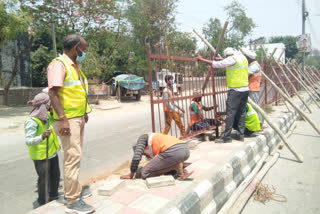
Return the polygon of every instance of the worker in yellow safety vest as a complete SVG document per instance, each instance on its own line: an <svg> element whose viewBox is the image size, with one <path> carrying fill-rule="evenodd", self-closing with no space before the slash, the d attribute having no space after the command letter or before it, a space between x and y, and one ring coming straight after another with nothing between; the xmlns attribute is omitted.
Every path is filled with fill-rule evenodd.
<svg viewBox="0 0 320 214"><path fill-rule="evenodd" d="M28 104L32 104L33 108L30 114L30 118L26 120L25 125L25 142L28 147L30 157L33 161L38 177L37 187L38 189L38 197L37 201L40 206L46 203L47 197L50 201L58 199L58 190L60 178L60 174L58 154L57 152L60 150L59 142L55 133L53 130L52 123L49 118L51 115L47 113L52 111L49 96L44 93L39 93L34 99L28 102ZM48 185L49 192L46 192L45 184L49 184ZM46 165L46 161L48 161L48 165ZM47 145L47 139L48 141L48 148Z"/></svg>
<svg viewBox="0 0 320 214"><path fill-rule="evenodd" d="M183 141L175 137L158 133L148 133L140 136L137 141L133 146L134 155L133 156L130 168L130 174L121 176L120 179L127 179L140 178L145 179L149 177L159 176L173 171L177 172L175 174L180 181L190 176L193 173L183 170L183 162L189 158L190 152L187 144ZM151 159L144 167L138 169L138 167L143 155L144 155Z"/></svg>
<svg viewBox="0 0 320 214"><path fill-rule="evenodd" d="M259 104L260 91L261 79L261 73L262 69L260 65L256 59L256 55L257 56L255 52L246 48L241 48L241 49L243 53L246 57L248 61L249 65L248 71L249 73L249 96L253 102L255 102L258 106ZM258 111L257 113L259 117L261 127L262 125L263 119L260 113Z"/></svg>
<svg viewBox="0 0 320 214"><path fill-rule="evenodd" d="M53 126L55 131L60 138L64 154L64 180L65 198L67 202L64 212L71 213L71 212L84 214L93 212L95 209L90 205L86 203L83 199L92 195L90 188L82 188L79 179L80 160L81 162L85 123L89 120L88 113L92 112L87 100L88 88L88 82L86 76L82 71L79 63L85 60L87 44L85 40L79 35L72 34L67 36L63 42L64 54L54 59L47 68L49 94L54 111L53 112L54 121Z"/></svg>
<svg viewBox="0 0 320 214"><path fill-rule="evenodd" d="M221 137L221 138L215 140L216 143L228 143L232 142L231 134L232 128L236 129L240 134L237 140L244 141L245 121L245 114L246 116L245 108L248 98L249 91L248 70L248 62L245 56L238 51L232 48L228 47L223 52L225 59L218 57L213 61L205 59L198 55L197 59L201 62L203 62L210 65L214 68L226 68L226 81L228 89L228 92L226 104L226 117L225 130Z"/></svg>

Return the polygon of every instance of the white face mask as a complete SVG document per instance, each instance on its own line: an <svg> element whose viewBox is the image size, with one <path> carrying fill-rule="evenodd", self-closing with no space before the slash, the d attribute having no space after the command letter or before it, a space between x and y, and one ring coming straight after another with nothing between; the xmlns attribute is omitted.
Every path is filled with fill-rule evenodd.
<svg viewBox="0 0 320 214"><path fill-rule="evenodd" d="M85 59L86 55L86 53L84 51L83 52L79 46L80 52L81 50L82 55L80 56L77 55L76 61L79 62L83 61Z"/></svg>

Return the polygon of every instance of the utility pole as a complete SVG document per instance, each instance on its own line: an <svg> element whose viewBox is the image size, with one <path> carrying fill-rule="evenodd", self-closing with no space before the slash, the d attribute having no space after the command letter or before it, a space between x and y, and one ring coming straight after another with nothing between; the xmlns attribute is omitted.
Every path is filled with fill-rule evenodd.
<svg viewBox="0 0 320 214"><path fill-rule="evenodd" d="M308 12L305 11L305 0L302 0L302 35L306 34L305 33L305 25L306 17L308 16ZM304 75L305 58L305 52L303 52L302 68L302 71Z"/></svg>
<svg viewBox="0 0 320 214"><path fill-rule="evenodd" d="M52 38L53 46L54 56L56 59L57 55L56 42L55 36L54 21L53 22L52 8L50 8L50 20L51 24Z"/></svg>

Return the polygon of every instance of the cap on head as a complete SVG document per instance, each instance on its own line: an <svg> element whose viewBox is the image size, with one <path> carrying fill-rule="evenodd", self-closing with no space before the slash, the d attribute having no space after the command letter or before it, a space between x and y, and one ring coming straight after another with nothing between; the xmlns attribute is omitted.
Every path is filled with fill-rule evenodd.
<svg viewBox="0 0 320 214"><path fill-rule="evenodd" d="M231 56L235 54L235 50L233 48L229 47L227 47L223 52L224 57Z"/></svg>
<svg viewBox="0 0 320 214"><path fill-rule="evenodd" d="M245 56L253 60L256 58L256 53L255 52L250 50L246 48L242 48L242 51Z"/></svg>

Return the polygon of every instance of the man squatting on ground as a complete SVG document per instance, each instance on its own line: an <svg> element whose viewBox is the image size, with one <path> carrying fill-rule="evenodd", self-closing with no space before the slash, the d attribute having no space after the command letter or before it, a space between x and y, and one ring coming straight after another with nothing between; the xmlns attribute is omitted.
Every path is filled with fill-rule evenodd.
<svg viewBox="0 0 320 214"><path fill-rule="evenodd" d="M181 115L182 117L185 111L181 108L178 105L175 101L169 101L163 103L163 107L165 116L165 127L162 132L164 134L168 134L169 130L170 132L172 120L174 120L180 131L181 136L185 136L185 128L181 120ZM175 97L174 96L172 84L173 84L173 79L174 79L172 75L166 75L165 77L165 81L167 85L168 86L164 88L163 93L163 100L171 98Z"/></svg>
<svg viewBox="0 0 320 214"><path fill-rule="evenodd" d="M226 79L228 90L226 105L226 119L225 130L221 137L221 138L215 140L216 143L228 143L232 142L231 135L232 128L236 129L240 134L237 140L244 141L245 121L245 108L248 98L249 91L248 72L248 62L245 56L232 48L228 47L223 52L225 59L221 58L216 58L213 61L205 59L198 55L198 60L206 63L210 65L214 68L226 68Z"/></svg>
<svg viewBox="0 0 320 214"><path fill-rule="evenodd" d="M189 126L191 131L198 131L202 129L209 128L209 126L211 126L215 125L215 120L213 119L205 119L203 111L209 111L214 109L214 106L208 107L204 106L201 101L202 100L202 96L201 91L197 90L194 90L193 93L194 97L191 101L191 104L189 108L190 113Z"/></svg>
<svg viewBox="0 0 320 214"><path fill-rule="evenodd" d="M183 141L171 136L158 133L148 133L140 136L137 141L133 146L134 153L131 164L130 170L130 174L121 176L120 179L127 179L140 178L145 179L151 177L159 176L174 170L177 172L178 179L182 180L191 175L192 174L183 169L183 162L189 158L190 152L187 144ZM146 155L147 157L152 159L143 167L138 169L138 166L142 158L142 155Z"/></svg>
<svg viewBox="0 0 320 214"><path fill-rule="evenodd" d="M64 183L65 197L67 201L65 212L70 213L79 213L83 214L90 213L94 211L93 207L85 203L82 199L91 195L90 190L81 187L78 178L82 153L82 148L84 136L84 126L88 121L88 117L87 113L92 112L87 100L88 84L87 80L78 63L85 59L86 41L81 37L77 35L68 35L63 42L64 50L64 54L56 58L51 62L47 69L49 94L53 108L53 113L54 121L53 126L55 131L60 138L64 154L63 169L64 167Z"/></svg>
<svg viewBox="0 0 320 214"><path fill-rule="evenodd" d="M58 190L60 178L60 174L58 154L57 153L60 149L59 142L55 133L49 119L48 111L51 112L51 108L49 96L44 93L40 93L35 96L33 100L29 101L28 100L28 104L33 104L33 108L30 114L30 118L26 120L25 125L25 142L28 147L30 158L33 160L36 172L38 176L38 181L37 185L38 191L38 202L40 206L46 203L47 194L45 190L46 179L48 179L48 187L49 193L48 197L49 201L58 199ZM47 137L48 139L48 169L46 167ZM48 170L48 174L48 178L46 178L46 171ZM49 123L49 126L46 124Z"/></svg>

